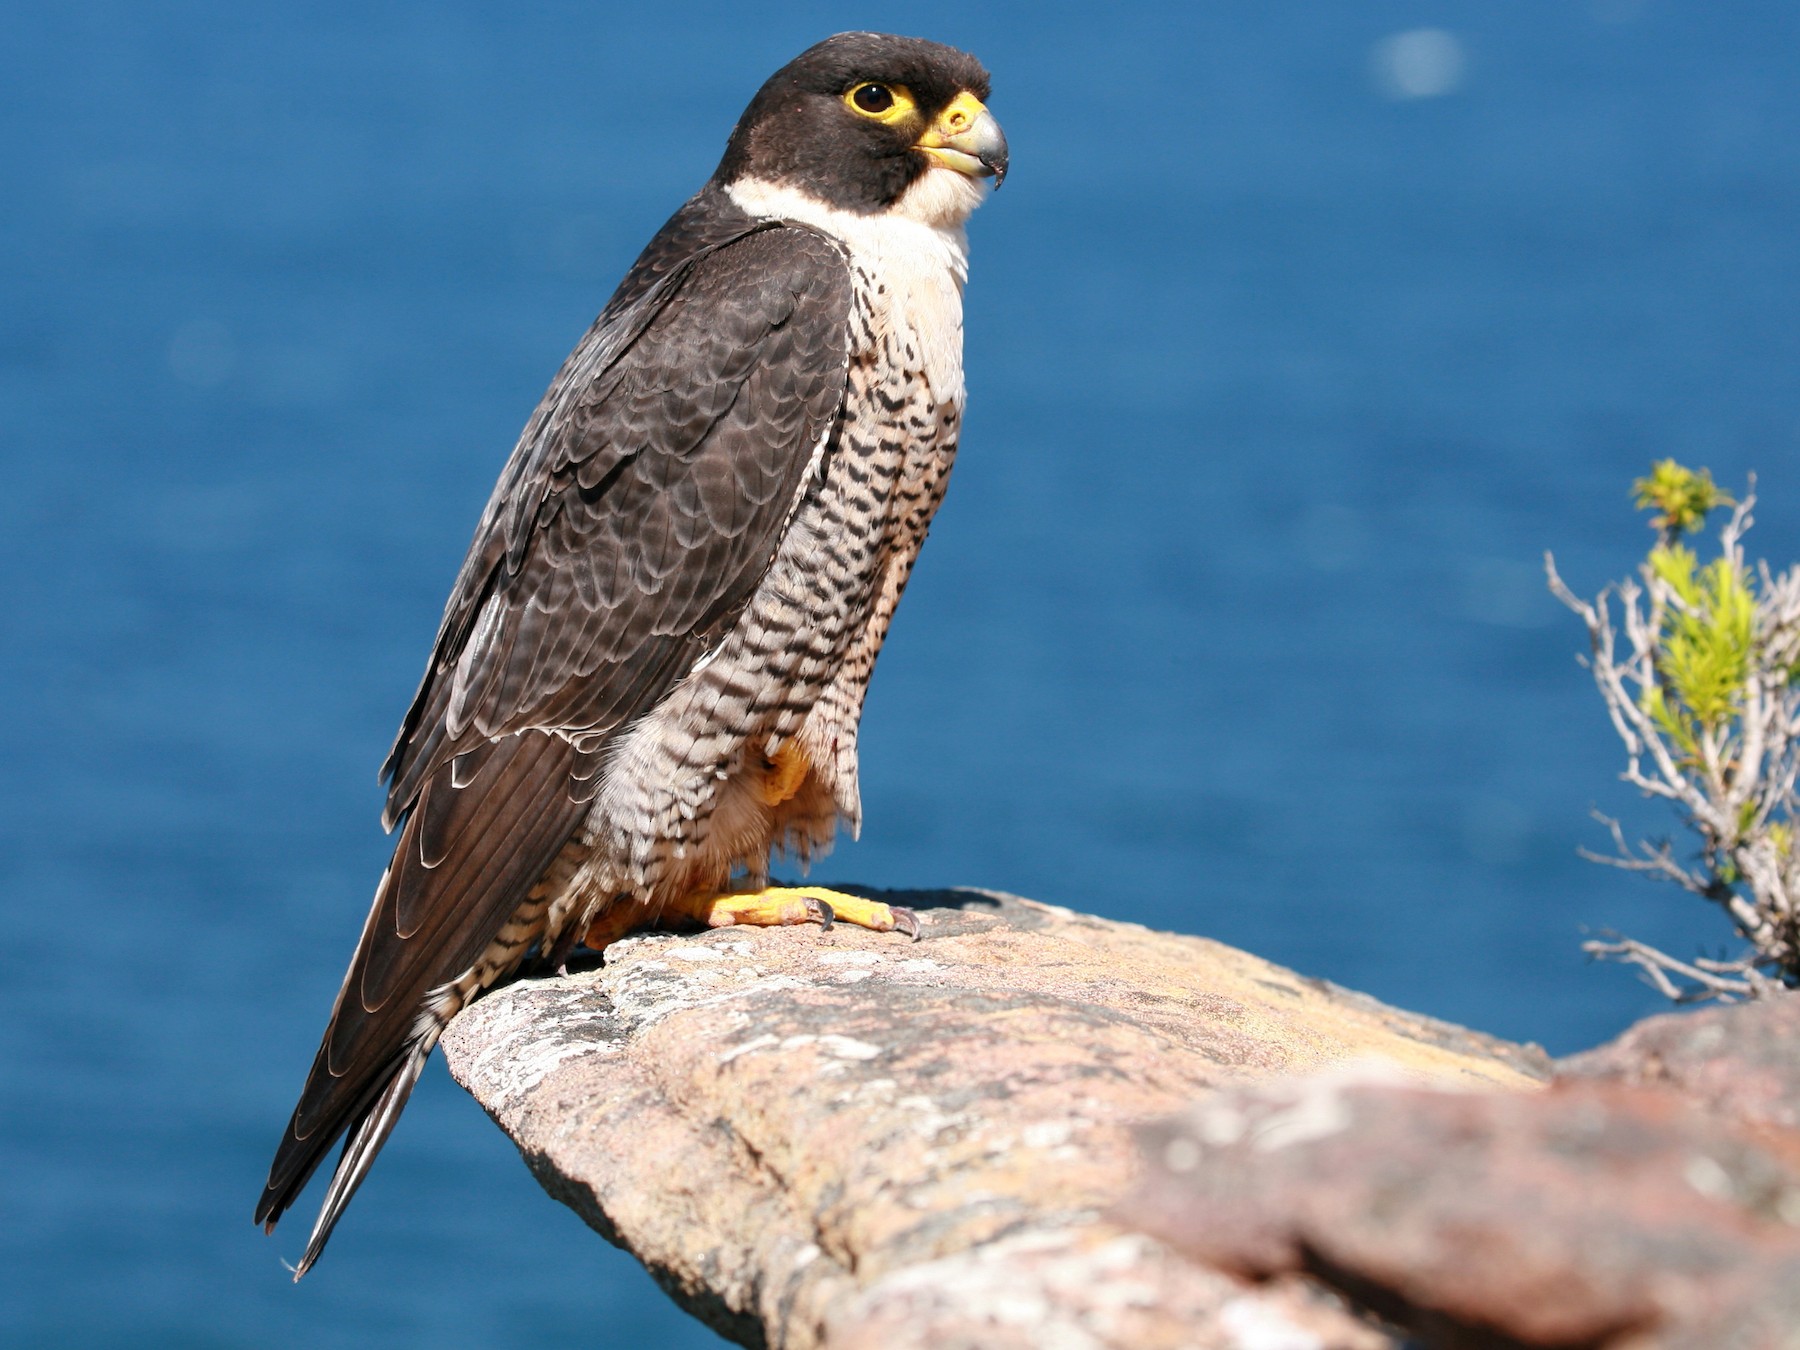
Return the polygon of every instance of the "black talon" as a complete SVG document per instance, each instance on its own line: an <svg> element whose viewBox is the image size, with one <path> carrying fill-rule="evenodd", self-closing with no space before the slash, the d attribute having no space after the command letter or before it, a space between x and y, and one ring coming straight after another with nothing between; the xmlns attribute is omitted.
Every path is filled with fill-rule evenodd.
<svg viewBox="0 0 1800 1350"><path fill-rule="evenodd" d="M913 909L891 905L890 909L894 920L895 930L906 934L912 942L920 941L920 924L918 916Z"/></svg>
<svg viewBox="0 0 1800 1350"><path fill-rule="evenodd" d="M553 968L558 977L567 977L567 961L575 946L580 930L578 926L571 923L566 926L544 957L545 961Z"/></svg>
<svg viewBox="0 0 1800 1350"><path fill-rule="evenodd" d="M805 900L809 916L819 922L822 932L832 929L836 919L835 910L827 903L815 897L807 896Z"/></svg>

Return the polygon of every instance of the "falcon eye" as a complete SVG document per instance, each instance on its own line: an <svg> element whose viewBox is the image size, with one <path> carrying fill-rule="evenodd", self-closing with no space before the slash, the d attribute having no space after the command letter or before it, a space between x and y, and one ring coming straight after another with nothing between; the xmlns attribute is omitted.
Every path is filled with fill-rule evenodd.
<svg viewBox="0 0 1800 1350"><path fill-rule="evenodd" d="M851 94L851 100L857 109L871 115L878 115L889 110L895 102L893 94L886 86L875 83L868 83L857 87Z"/></svg>
<svg viewBox="0 0 1800 1350"><path fill-rule="evenodd" d="M857 84L843 95L843 101L857 114L890 126L906 123L917 114L917 105L911 91L904 85L870 81Z"/></svg>

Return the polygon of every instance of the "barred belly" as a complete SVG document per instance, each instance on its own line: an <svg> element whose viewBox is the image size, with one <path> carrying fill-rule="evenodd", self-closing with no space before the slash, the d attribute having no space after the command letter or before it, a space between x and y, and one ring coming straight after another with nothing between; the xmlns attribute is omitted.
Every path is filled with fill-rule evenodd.
<svg viewBox="0 0 1800 1350"><path fill-rule="evenodd" d="M697 890L766 882L771 851L783 849L803 864L828 849L839 821L860 827L856 743L864 693L889 623L946 486L961 424L961 381L942 396L920 359L925 337L895 318L892 288L878 265L854 258L855 294L846 410L818 457L810 486L767 574L733 632L655 710L612 741L592 812L565 855L580 858L569 885L551 904L544 927L551 934L588 923L609 904L635 904L651 919L664 903ZM809 768L789 799L770 804L758 790L773 760L792 742Z"/></svg>

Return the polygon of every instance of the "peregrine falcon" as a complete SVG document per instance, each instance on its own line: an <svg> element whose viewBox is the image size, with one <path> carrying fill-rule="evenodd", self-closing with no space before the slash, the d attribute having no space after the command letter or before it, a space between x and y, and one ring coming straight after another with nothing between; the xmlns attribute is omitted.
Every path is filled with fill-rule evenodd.
<svg viewBox="0 0 1800 1350"><path fill-rule="evenodd" d="M878 930L917 931L910 913L853 897L767 887L772 850L806 861L828 847L839 822L858 829L857 731L869 675L947 482L963 416L962 317L967 217L1006 173L1007 142L987 107L988 74L970 55L929 41L851 32L816 44L767 80L736 124L715 174L654 237L553 380L500 475L450 596L426 671L385 765L385 826L400 834L254 1217L271 1231L340 1136L345 1142L295 1278L312 1266L400 1114L441 1031L461 1008L536 952L558 965L577 940L597 949L630 928L678 918L712 925L842 920Z"/></svg>

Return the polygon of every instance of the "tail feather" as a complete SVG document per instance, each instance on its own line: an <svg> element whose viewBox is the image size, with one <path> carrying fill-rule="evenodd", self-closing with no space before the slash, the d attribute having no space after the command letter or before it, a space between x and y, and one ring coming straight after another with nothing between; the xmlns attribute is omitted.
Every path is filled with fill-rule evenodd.
<svg viewBox="0 0 1800 1350"><path fill-rule="evenodd" d="M586 769L585 756L560 737L533 730L478 748L460 777L454 760L433 774L402 827L302 1093L276 1154L254 1218L269 1231L293 1203L340 1136L348 1136L296 1277L311 1267L400 1114L440 1033L474 989L465 985L575 831L589 806L572 798L573 771ZM497 966L478 977L483 985L501 971Z"/></svg>
<svg viewBox="0 0 1800 1350"><path fill-rule="evenodd" d="M340 1217L349 1204L399 1118L412 1093L443 1026L438 1023L413 1043L367 1110L350 1130L301 1259L293 1271L297 1283L312 1267L322 1253Z"/></svg>

